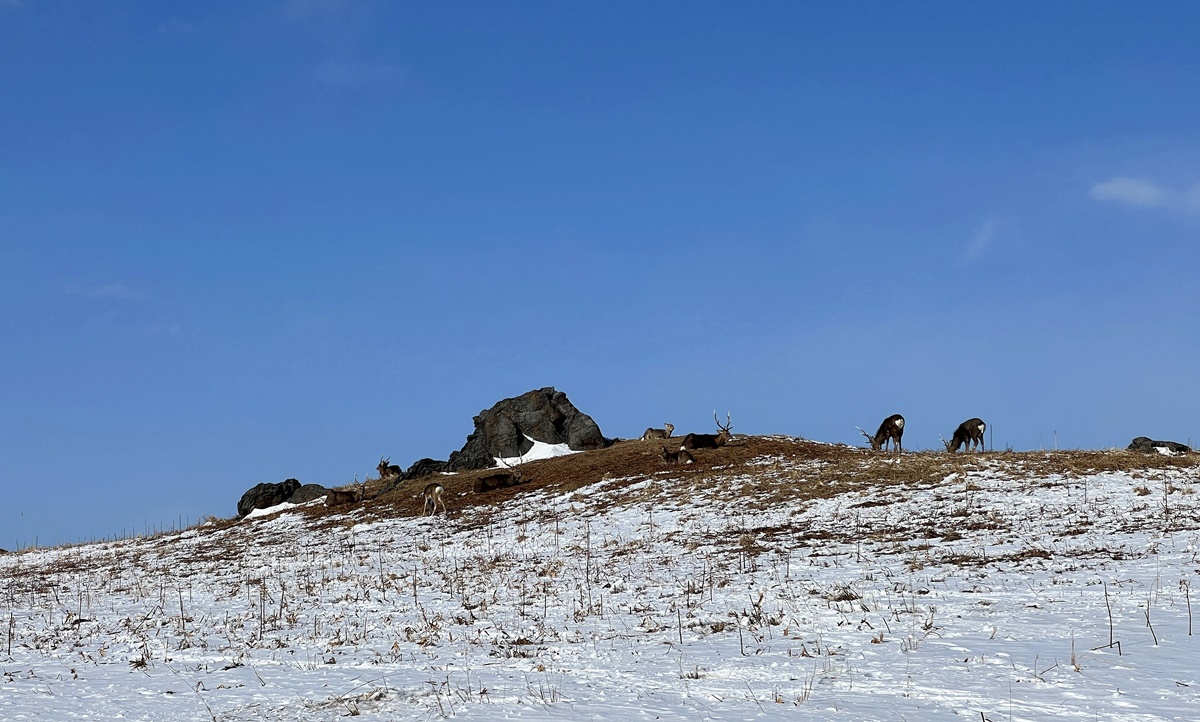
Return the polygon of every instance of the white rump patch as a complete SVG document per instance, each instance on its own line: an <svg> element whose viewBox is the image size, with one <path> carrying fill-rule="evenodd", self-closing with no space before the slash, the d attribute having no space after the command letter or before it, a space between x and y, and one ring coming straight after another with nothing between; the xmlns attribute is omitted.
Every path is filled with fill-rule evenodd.
<svg viewBox="0 0 1200 722"><path fill-rule="evenodd" d="M987 427L986 423L980 423L978 427L981 433L985 431Z"/></svg>
<svg viewBox="0 0 1200 722"><path fill-rule="evenodd" d="M895 426L898 428L903 428L904 426L904 420L903 418L899 418L894 421Z"/></svg>

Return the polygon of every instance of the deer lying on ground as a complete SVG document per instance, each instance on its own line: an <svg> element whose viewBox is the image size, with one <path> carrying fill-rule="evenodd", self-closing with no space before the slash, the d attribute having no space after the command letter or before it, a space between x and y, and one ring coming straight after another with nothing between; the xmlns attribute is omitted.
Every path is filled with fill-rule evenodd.
<svg viewBox="0 0 1200 722"><path fill-rule="evenodd" d="M719 429L719 434L700 434L690 433L685 436L681 445L680 450L716 448L723 447L732 437L731 431L732 426L730 416L727 412L727 424L721 425L714 410L714 419Z"/></svg>
<svg viewBox="0 0 1200 722"><path fill-rule="evenodd" d="M641 440L651 440L671 438L675 427L669 423L665 423L663 429L653 428L648 428L644 433Z"/></svg>
<svg viewBox="0 0 1200 722"><path fill-rule="evenodd" d="M442 496L445 490L442 484L434 482L429 484L425 487L423 492L424 498L423 516L432 515L436 514L437 507L440 502L444 514L447 510Z"/></svg>
<svg viewBox="0 0 1200 722"><path fill-rule="evenodd" d="M398 477L403 473L401 468L397 465L390 465L390 457L386 458L382 457L377 467L380 479L383 480L392 477Z"/></svg>
<svg viewBox="0 0 1200 722"><path fill-rule="evenodd" d="M519 469L516 471L504 471L493 473L475 480L474 485L474 492L478 494L485 493L492 490L504 487L514 486L524 483L524 479Z"/></svg>
<svg viewBox="0 0 1200 722"><path fill-rule="evenodd" d="M661 446L661 457L663 461L669 464L690 464L695 462L694 456L689 451L682 449L673 452L667 450L666 446Z"/></svg>
<svg viewBox="0 0 1200 722"><path fill-rule="evenodd" d="M860 427L856 427L868 440L873 450L886 449L889 442L895 441L895 450L902 452L901 438L903 434L905 421L903 416L899 414L894 414L883 421L873 437Z"/></svg>
<svg viewBox="0 0 1200 722"><path fill-rule="evenodd" d="M979 418L972 418L959 425L955 431L950 441L943 441L948 452L955 453L963 444L967 446L966 450L970 451L977 446L979 451L984 451L984 434L987 425Z"/></svg>
<svg viewBox="0 0 1200 722"><path fill-rule="evenodd" d="M324 504L326 508L333 506L356 503L364 499L365 483L357 483L356 487L346 490L341 490L329 489L326 495Z"/></svg>

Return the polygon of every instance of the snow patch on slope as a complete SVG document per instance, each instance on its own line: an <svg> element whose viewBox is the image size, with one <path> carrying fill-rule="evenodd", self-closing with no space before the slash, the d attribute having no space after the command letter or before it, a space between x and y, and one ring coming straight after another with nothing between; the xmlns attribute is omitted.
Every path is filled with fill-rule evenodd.
<svg viewBox="0 0 1200 722"><path fill-rule="evenodd" d="M571 450L567 444L550 444L538 441L526 435L525 438L533 444L532 448L523 455L515 457L494 457L496 465L502 467L510 467L530 461L552 458L574 454L579 452Z"/></svg>

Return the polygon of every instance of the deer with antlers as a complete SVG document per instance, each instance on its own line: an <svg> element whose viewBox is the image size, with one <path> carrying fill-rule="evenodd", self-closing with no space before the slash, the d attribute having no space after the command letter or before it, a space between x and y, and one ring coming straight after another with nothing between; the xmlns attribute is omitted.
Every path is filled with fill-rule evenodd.
<svg viewBox="0 0 1200 722"><path fill-rule="evenodd" d="M901 414L895 414L886 418L882 423L873 437L860 427L856 427L868 440L873 450L886 449L890 442L894 441L894 450L902 453L902 446L901 439L904 431L905 419Z"/></svg>
<svg viewBox="0 0 1200 722"><path fill-rule="evenodd" d="M675 427L669 423L665 423L663 429L655 428L648 428L640 439L645 440L654 440L671 438Z"/></svg>
<svg viewBox="0 0 1200 722"><path fill-rule="evenodd" d="M950 442L943 439L947 452L955 453L966 443L966 450L970 451L977 447L979 451L984 451L984 434L987 428L985 422L979 418L972 418L959 425L955 431Z"/></svg>
<svg viewBox="0 0 1200 722"><path fill-rule="evenodd" d="M713 416L719 430L718 434L700 434L690 433L685 436L681 445L680 450L705 449L710 448L714 449L722 447L733 437L731 431L732 426L730 414L727 412L727 422L723 426L720 422L714 409Z"/></svg>
<svg viewBox="0 0 1200 722"><path fill-rule="evenodd" d="M390 465L390 457L385 458L381 456L381 459L377 467L378 474L381 480L391 477L398 477L403 473L401 467L397 465Z"/></svg>

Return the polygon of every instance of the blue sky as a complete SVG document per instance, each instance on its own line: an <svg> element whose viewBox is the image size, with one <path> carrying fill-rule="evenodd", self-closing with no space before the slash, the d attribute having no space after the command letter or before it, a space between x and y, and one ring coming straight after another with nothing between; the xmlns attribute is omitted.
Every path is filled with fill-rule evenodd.
<svg viewBox="0 0 1200 722"><path fill-rule="evenodd" d="M231 516L240 493L256 483L287 478L336 486L371 472L382 453L402 466L460 448L479 410L533 388L555 385L614 437L670 421L682 431L712 431L711 411L732 412L736 433L785 433L851 444L891 412L906 414L908 448L933 448L966 417L983 416L999 449L1124 447L1137 434L1200 443L1194 375L1200 216L1200 52L1194 40L1200 9L1195 3L399 3L344 0L178 3L0 1L0 481L9 498L0 510L0 546L79 540L209 515Z"/></svg>

